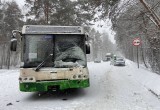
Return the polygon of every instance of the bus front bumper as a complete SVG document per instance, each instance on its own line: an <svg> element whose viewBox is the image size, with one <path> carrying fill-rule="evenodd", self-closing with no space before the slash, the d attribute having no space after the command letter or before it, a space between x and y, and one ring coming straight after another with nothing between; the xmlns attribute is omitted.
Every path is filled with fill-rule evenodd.
<svg viewBox="0 0 160 110"><path fill-rule="evenodd" d="M61 80L51 81L47 81L31 82L19 83L20 91L27 92L34 92L43 91L47 91L55 87L58 87L58 89L63 90L71 88L84 88L89 87L89 79L84 79L86 80Z"/></svg>

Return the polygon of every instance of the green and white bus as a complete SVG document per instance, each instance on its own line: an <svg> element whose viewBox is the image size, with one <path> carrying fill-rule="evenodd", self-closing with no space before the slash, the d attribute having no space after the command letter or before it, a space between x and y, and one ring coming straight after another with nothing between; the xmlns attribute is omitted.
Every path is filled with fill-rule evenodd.
<svg viewBox="0 0 160 110"><path fill-rule="evenodd" d="M27 92L47 91L52 90L63 90L71 88L84 88L89 87L89 71L88 73L86 54L90 54L90 49L89 45L87 41L88 37L85 33L83 27L79 26L60 26L40 25L24 25L21 32L13 29L12 33L13 35L11 41L11 51L16 51L17 43L17 41L16 36L18 32L21 36L21 63L20 68L19 85L20 91Z"/></svg>

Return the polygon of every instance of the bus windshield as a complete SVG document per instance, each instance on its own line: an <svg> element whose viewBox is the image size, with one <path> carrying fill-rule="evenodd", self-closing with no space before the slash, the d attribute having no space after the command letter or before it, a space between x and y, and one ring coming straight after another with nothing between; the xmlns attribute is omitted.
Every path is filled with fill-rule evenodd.
<svg viewBox="0 0 160 110"><path fill-rule="evenodd" d="M85 47L84 37L81 36L83 35L26 35L24 38L24 50L22 56L24 60L24 67L28 68L29 67L35 67L41 63L45 58L51 54L53 54L53 56L48 59L47 60L43 66L44 67L66 68L70 67L79 66L86 66L86 62Z"/></svg>

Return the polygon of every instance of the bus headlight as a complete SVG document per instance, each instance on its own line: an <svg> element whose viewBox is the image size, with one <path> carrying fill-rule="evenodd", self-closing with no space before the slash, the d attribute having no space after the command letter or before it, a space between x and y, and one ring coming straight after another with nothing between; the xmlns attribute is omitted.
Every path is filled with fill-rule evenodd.
<svg viewBox="0 0 160 110"><path fill-rule="evenodd" d="M76 74L71 77L74 79L87 79L88 77L88 75L86 74Z"/></svg>
<svg viewBox="0 0 160 110"><path fill-rule="evenodd" d="M84 75L84 78L88 78L88 75Z"/></svg>
<svg viewBox="0 0 160 110"><path fill-rule="evenodd" d="M82 76L80 75L78 75L78 78L82 78Z"/></svg>
<svg viewBox="0 0 160 110"><path fill-rule="evenodd" d="M22 78L20 76L19 81L22 81Z"/></svg>
<svg viewBox="0 0 160 110"><path fill-rule="evenodd" d="M33 78L29 78L29 80L33 80Z"/></svg>
<svg viewBox="0 0 160 110"><path fill-rule="evenodd" d="M36 81L35 77L20 77L19 80L21 82L36 82Z"/></svg>
<svg viewBox="0 0 160 110"><path fill-rule="evenodd" d="M74 80L76 77L76 75L73 75Z"/></svg>

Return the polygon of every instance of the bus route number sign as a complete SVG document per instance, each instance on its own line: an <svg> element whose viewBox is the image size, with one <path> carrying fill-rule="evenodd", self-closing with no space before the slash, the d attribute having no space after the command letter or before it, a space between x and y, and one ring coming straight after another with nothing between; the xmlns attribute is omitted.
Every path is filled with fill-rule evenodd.
<svg viewBox="0 0 160 110"><path fill-rule="evenodd" d="M131 43L135 46L137 46L141 45L141 41L140 38L136 38L132 40L134 41Z"/></svg>

